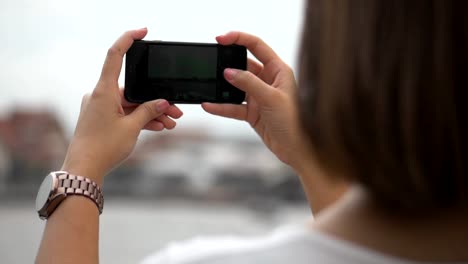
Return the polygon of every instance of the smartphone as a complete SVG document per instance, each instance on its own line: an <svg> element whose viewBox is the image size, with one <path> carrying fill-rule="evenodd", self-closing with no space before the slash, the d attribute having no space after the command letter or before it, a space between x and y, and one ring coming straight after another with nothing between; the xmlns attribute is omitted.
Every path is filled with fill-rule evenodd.
<svg viewBox="0 0 468 264"><path fill-rule="evenodd" d="M245 99L245 93L227 82L222 74L225 68L233 68L245 70L247 66L247 52L245 46L233 45L222 46L218 44L156 41L145 41L141 40L134 42L126 54L126 63L124 95L128 102L141 103L160 98L165 99L172 103L198 104L203 102L226 103L241 104Z"/></svg>

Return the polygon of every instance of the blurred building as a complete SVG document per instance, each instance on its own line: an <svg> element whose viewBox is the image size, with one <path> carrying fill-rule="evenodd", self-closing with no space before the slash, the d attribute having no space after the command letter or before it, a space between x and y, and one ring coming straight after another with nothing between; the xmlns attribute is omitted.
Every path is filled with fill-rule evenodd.
<svg viewBox="0 0 468 264"><path fill-rule="evenodd" d="M6 190L7 178L9 176L10 170L10 166L12 165L12 161L10 160L10 156L8 151L5 145L1 139L0 142L0 193L5 191Z"/></svg>
<svg viewBox="0 0 468 264"><path fill-rule="evenodd" d="M130 196L136 198L148 198L152 197L194 199L217 201L233 201L259 199L275 199L303 201L303 194L299 181L292 171L275 157L259 139L220 138L207 134L201 129L177 130L159 133L152 133L140 141L131 157L111 172L112 176L106 178L104 189L106 195ZM44 176L50 171L60 169L67 148L68 142L61 124L52 112L40 110L30 111L16 109L0 121L0 194L10 193L21 194L28 196L35 193Z"/></svg>
<svg viewBox="0 0 468 264"><path fill-rule="evenodd" d="M65 135L64 130L54 113L46 110L27 110L15 109L7 115L4 119L0 120L0 167L1 165L0 174L4 175L4 181L9 184L24 185L33 185L36 189L35 185L41 182L46 173L52 170L59 170L67 149L68 141Z"/></svg>
<svg viewBox="0 0 468 264"><path fill-rule="evenodd" d="M126 191L135 196L183 197L187 198L217 200L235 200L253 197L278 196L282 199L297 200L303 200L303 193L296 175L285 165L278 160L259 139L224 139L206 134L201 130L173 131L166 133L157 133L143 140L137 147L129 160L115 171L116 175L106 180L106 187L111 193L114 189L121 193ZM137 174L133 176L127 174L132 173Z"/></svg>

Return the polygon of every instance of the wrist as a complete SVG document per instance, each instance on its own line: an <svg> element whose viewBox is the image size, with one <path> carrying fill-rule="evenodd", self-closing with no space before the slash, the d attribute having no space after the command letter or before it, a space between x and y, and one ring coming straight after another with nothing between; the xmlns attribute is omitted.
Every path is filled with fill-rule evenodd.
<svg viewBox="0 0 468 264"><path fill-rule="evenodd" d="M80 162L79 164L75 164L65 161L60 170L65 171L71 174L85 177L95 182L98 186L102 188L103 183L104 173L100 172L100 170L90 165L85 162Z"/></svg>
<svg viewBox="0 0 468 264"><path fill-rule="evenodd" d="M63 163L61 170L69 173L75 175L83 176L92 180L101 187L102 187L104 175L108 172L103 169L102 159L92 154L97 152L80 146L86 146L86 144L80 144L75 141L71 143L68 150Z"/></svg>

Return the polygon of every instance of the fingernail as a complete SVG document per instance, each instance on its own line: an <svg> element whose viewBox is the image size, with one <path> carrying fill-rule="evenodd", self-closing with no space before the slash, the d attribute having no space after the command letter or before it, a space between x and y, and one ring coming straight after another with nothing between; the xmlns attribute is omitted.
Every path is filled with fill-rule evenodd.
<svg viewBox="0 0 468 264"><path fill-rule="evenodd" d="M159 112L164 112L164 110L165 110L169 107L169 103L165 100L161 100L156 103L156 110Z"/></svg>
<svg viewBox="0 0 468 264"><path fill-rule="evenodd" d="M224 71L224 73L226 80L230 81L234 81L233 80L235 77L239 72L239 70L230 68L226 68Z"/></svg>

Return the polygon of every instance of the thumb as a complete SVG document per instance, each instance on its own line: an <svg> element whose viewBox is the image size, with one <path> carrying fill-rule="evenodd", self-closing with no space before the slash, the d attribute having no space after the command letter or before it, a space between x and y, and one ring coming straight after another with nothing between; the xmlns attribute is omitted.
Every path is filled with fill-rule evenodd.
<svg viewBox="0 0 468 264"><path fill-rule="evenodd" d="M157 99L159 100L150 101L142 104L137 107L128 117L136 122L141 129L148 123L152 120L162 115L168 109L170 105L167 101L162 99Z"/></svg>
<svg viewBox="0 0 468 264"><path fill-rule="evenodd" d="M261 104L268 104L273 93L276 92L276 89L270 86L251 72L235 69L227 68L224 72L224 76L226 80L234 86L243 91L247 93L254 98Z"/></svg>

